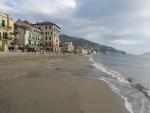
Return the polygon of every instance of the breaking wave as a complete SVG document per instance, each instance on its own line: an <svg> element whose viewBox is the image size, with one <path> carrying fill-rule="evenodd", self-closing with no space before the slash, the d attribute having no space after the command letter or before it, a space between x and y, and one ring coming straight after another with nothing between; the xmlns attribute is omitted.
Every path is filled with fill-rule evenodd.
<svg viewBox="0 0 150 113"><path fill-rule="evenodd" d="M113 70L99 62L98 63L94 61L95 60L91 57L89 57L89 60L95 68L99 71L103 73L99 75L99 80L102 80L107 83L112 90L113 91L123 99L124 99L124 104L127 110L131 113L150 113L150 96L149 94L150 90L149 90L142 85L141 83L137 82L130 78L128 78L122 75L118 72Z"/></svg>

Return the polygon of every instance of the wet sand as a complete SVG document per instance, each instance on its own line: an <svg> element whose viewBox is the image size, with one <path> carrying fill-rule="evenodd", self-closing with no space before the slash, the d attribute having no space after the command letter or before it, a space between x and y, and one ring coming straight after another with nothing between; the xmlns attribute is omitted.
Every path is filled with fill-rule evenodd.
<svg viewBox="0 0 150 113"><path fill-rule="evenodd" d="M79 56L73 56L69 55L61 56L39 55L35 55L29 54L31 55L1 55L0 58L0 113L128 113L123 105L123 101L118 97L108 88L106 84L98 80L90 79L86 76L94 75L94 69L87 60L86 58Z"/></svg>

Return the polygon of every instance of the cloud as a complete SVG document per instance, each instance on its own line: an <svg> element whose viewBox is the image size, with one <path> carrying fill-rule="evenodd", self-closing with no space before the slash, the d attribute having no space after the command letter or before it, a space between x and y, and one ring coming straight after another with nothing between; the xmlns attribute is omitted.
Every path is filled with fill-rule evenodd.
<svg viewBox="0 0 150 113"><path fill-rule="evenodd" d="M128 40L115 40L110 42L118 45L138 45L142 43L140 42L139 42Z"/></svg>
<svg viewBox="0 0 150 113"><path fill-rule="evenodd" d="M39 0L25 0L21 1L15 0L3 0L3 4L1 6L3 5L7 11L12 13L15 14L15 13L19 15L19 14L23 13L21 14L27 14L25 15L29 14L28 15L36 13L37 15L37 13L43 15L43 14L46 15L53 15L60 14L65 12L69 12L76 7L76 3L75 0L41 0L43 1Z"/></svg>
<svg viewBox="0 0 150 113"><path fill-rule="evenodd" d="M0 8L7 10L11 14L12 14L15 19L19 18L22 19L28 19L33 22L40 21L51 21L56 23L62 26L62 33L68 34L74 36L82 37L87 39L107 45L116 47L118 49L122 49L130 52L134 52L136 45L140 46L139 50L135 51L135 53L138 52L148 51L150 40L150 6L150 0L41 0L26 0L0 0Z"/></svg>

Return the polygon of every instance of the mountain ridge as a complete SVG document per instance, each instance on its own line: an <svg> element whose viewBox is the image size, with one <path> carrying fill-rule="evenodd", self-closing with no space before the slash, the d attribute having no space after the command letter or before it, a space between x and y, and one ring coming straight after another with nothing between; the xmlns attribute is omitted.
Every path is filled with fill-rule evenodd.
<svg viewBox="0 0 150 113"><path fill-rule="evenodd" d="M141 55L149 55L150 57L150 52L146 52Z"/></svg>
<svg viewBox="0 0 150 113"><path fill-rule="evenodd" d="M84 48L93 50L99 52L97 53L108 54L126 54L126 52L115 49L115 48L104 45L94 42L87 40L87 39L75 37L69 36L65 34L61 34L60 37L61 42L73 42L73 45L76 46Z"/></svg>

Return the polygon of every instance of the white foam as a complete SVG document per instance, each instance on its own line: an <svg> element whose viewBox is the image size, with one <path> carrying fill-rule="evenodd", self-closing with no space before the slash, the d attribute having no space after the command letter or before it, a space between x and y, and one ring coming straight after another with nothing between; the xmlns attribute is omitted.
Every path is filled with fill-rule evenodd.
<svg viewBox="0 0 150 113"><path fill-rule="evenodd" d="M120 89L116 87L114 87L116 86L112 84L108 81L102 78L99 78L99 80L101 80L107 83L113 92L114 92L121 97L124 101L124 105L127 110L131 113L135 113L133 112L133 108L131 104L132 103L129 103L126 97L122 95L121 96Z"/></svg>
<svg viewBox="0 0 150 113"><path fill-rule="evenodd" d="M129 82L124 78L126 77L124 77L120 74L117 72L110 69L102 64L98 63L95 63L93 58L91 57L89 57L89 61L91 61L93 66L94 66L101 71L109 75L114 78L115 78L120 82L126 83L129 84ZM121 89L119 89L112 84L108 81L102 78L98 78L101 80L102 80L107 83L112 90L113 91L118 95L124 100L124 104L127 110L131 113L133 113L132 107L131 103L128 102L127 98L122 95L121 96L120 90Z"/></svg>
<svg viewBox="0 0 150 113"><path fill-rule="evenodd" d="M94 63L94 59L90 56L87 58L89 58L89 62L90 60L93 64Z"/></svg>
<svg viewBox="0 0 150 113"><path fill-rule="evenodd" d="M131 104L132 103L129 103L126 97L122 96L120 97L123 98L125 102L124 104L127 110L131 113L133 113L133 108Z"/></svg>
<svg viewBox="0 0 150 113"><path fill-rule="evenodd" d="M100 63L95 63L93 59L90 58L91 61L93 61L92 65L101 71L109 75L114 78L115 78L121 82L123 82L129 84L129 83L124 76L123 76L119 73L110 69L102 64Z"/></svg>
<svg viewBox="0 0 150 113"><path fill-rule="evenodd" d="M101 80L102 80L108 84L112 91L116 93L118 95L124 100L124 105L127 110L131 113L137 113L137 111L136 111L137 109L132 109L136 106L133 106L132 107L132 103L128 102L131 100L128 100L128 98L122 94L122 90L119 88L116 87L118 86L115 86L113 82L111 84L111 78L116 79L118 83L122 84L122 82L125 86L128 85L130 86L131 85L129 81L128 81L126 77L122 76L120 73L110 69L110 68L105 66L102 64L98 62L97 64L92 57L89 57L89 59L92 63L92 65L102 72L108 74L106 75L110 75L110 78L102 77L98 78ZM150 113L150 111L149 100L147 105L143 100L142 102L140 101L142 105L139 109L142 109L138 112L141 113ZM148 87L147 89L148 95L150 95L150 91ZM134 84L138 83L137 81L133 81L132 84ZM139 98L136 96L135 94L136 98ZM130 96L133 97L133 96L134 95ZM146 109L147 107L147 111ZM134 105L134 102L133 104Z"/></svg>

